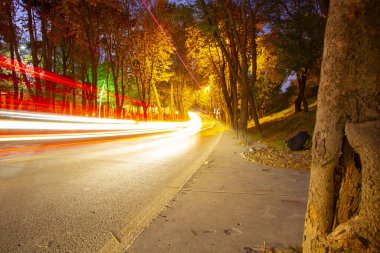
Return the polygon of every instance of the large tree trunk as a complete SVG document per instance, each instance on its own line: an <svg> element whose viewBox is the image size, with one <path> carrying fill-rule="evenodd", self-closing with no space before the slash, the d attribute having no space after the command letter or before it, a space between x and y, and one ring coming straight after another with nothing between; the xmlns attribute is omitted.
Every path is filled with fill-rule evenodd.
<svg viewBox="0 0 380 253"><path fill-rule="evenodd" d="M305 227L303 247L304 252L331 252L335 251L354 252L380 252L380 135L380 20L378 16L380 12L380 2L365 0L331 1L325 37L325 41L320 88L318 98L318 106L316 128L314 134L309 199L305 221Z"/></svg>

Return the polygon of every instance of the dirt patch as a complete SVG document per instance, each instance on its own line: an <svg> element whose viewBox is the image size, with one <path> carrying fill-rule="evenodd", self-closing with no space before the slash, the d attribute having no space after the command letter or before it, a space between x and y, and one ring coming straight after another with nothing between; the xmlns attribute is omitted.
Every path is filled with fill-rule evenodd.
<svg viewBox="0 0 380 253"><path fill-rule="evenodd" d="M265 165L277 167L298 169L307 170L310 168L311 160L311 150L300 151L280 150L275 149L271 147L262 147L258 149L252 148L246 151L241 153L241 157L242 156L250 161Z"/></svg>

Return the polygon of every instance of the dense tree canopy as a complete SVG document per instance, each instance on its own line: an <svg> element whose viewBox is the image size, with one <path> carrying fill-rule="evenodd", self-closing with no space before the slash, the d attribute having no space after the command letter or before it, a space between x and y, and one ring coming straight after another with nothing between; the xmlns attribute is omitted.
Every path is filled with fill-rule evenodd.
<svg viewBox="0 0 380 253"><path fill-rule="evenodd" d="M191 108L213 114L244 133L251 118L260 130L259 118L272 110L286 105L288 101L282 98L282 85L289 76L296 72L300 89L296 103L296 110L302 102L307 105L304 90L312 75L317 76L323 29L318 3L313 1L266 1L254 0L232 1L193 1L194 5L176 4L168 1L114 0L105 2L97 0L77 1L26 0L22 1L5 0L1 2L0 51L2 57L0 107L10 109L34 110L94 116L151 119L164 119L184 117ZM47 79L43 73L59 74L54 78ZM59 78L66 78L64 83Z"/></svg>

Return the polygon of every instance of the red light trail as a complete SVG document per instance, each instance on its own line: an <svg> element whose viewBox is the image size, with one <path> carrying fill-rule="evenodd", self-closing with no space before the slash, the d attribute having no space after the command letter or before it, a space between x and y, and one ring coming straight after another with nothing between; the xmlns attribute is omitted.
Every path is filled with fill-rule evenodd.
<svg viewBox="0 0 380 253"><path fill-rule="evenodd" d="M98 91L96 87L93 87L89 84L79 82L74 80L54 73L40 68L31 66L10 58L4 56L0 54L0 67L9 70L15 70L29 75L33 77L37 77L46 81L59 84L91 93L97 94ZM124 99L138 105L149 107L146 103L132 99L133 98L124 97ZM16 77L16 79L12 76L1 74L0 79L8 80L21 81L22 79ZM51 88L51 84L45 84L46 91L59 91L59 90ZM113 93L110 93L111 97L119 99L122 99L122 97ZM48 103L43 105L49 105ZM22 100L18 102L23 102Z"/></svg>
<svg viewBox="0 0 380 253"><path fill-rule="evenodd" d="M74 88L78 88L82 90L92 91L91 86L87 84L82 83L56 74L40 68L27 65L13 59L8 58L0 54L0 67L10 70L14 69L19 72L23 71L25 73L38 78L55 83L57 83Z"/></svg>

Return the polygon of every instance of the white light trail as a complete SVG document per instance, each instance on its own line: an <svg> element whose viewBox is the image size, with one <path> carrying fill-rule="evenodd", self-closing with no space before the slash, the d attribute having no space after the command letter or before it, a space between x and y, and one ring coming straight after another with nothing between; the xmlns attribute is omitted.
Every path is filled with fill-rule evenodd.
<svg viewBox="0 0 380 253"><path fill-rule="evenodd" d="M8 111L0 110L0 119L3 118L28 119L52 121L74 122L87 123L108 123L117 124L136 123L136 121L132 120L107 119L101 118L84 117L76 116L58 115L43 113L36 113L17 111L19 112L13 111Z"/></svg>
<svg viewBox="0 0 380 253"><path fill-rule="evenodd" d="M52 131L62 130L75 131L88 131L90 132L74 133L64 133L26 134L13 134L15 135L7 134L0 135L0 142L21 141L55 140L74 139L101 138L117 137L168 132L175 132L176 135L185 136L189 136L199 132L202 127L202 121L196 113L189 112L190 121L184 122L149 122L121 124L120 123L114 124L107 123L101 124L79 123L32 121L30 118L36 118L35 114L27 113L28 120L0 120L0 131L16 131L14 130L23 131L33 130ZM57 115L52 118L58 117Z"/></svg>

